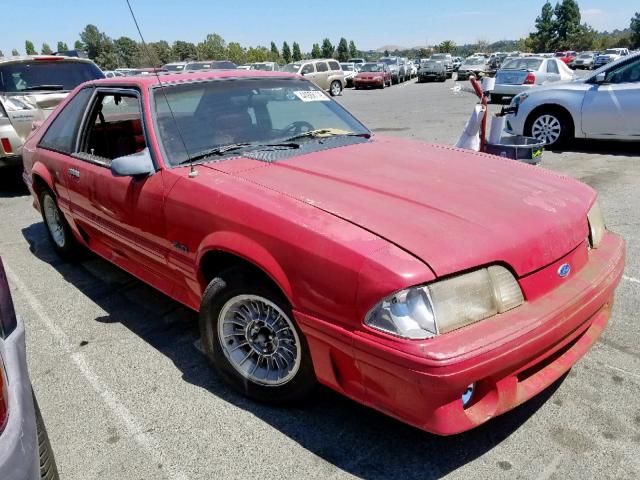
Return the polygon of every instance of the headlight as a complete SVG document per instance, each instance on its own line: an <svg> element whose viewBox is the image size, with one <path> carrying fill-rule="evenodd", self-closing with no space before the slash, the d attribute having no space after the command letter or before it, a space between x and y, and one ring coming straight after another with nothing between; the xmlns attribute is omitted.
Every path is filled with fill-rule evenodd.
<svg viewBox="0 0 640 480"><path fill-rule="evenodd" d="M515 106L519 106L529 97L529 93L521 93L517 95L512 99L510 106L515 107Z"/></svg>
<svg viewBox="0 0 640 480"><path fill-rule="evenodd" d="M412 287L396 293L384 299L371 309L365 318L365 324L373 328L405 338L422 339L449 332L514 308L522 304L524 300L522 292L514 276L503 266L492 266L427 285Z"/></svg>
<svg viewBox="0 0 640 480"><path fill-rule="evenodd" d="M589 233L589 241L592 248L598 248L599 244L600 244L606 230L604 218L597 199L592 206L588 213Z"/></svg>
<svg viewBox="0 0 640 480"><path fill-rule="evenodd" d="M375 81L379 81L383 79L383 77L381 76L375 76L374 79Z"/></svg>

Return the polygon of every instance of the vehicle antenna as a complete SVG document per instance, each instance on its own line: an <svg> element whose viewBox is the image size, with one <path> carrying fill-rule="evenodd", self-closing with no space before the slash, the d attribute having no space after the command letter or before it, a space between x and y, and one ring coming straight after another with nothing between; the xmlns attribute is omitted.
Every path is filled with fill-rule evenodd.
<svg viewBox="0 0 640 480"><path fill-rule="evenodd" d="M179 125L176 119L167 96L162 82L157 70L154 66L153 71L156 77L169 111L176 128L180 141L184 148L190 165L189 178L194 178L199 174L195 169ZM129 0L125 0L139 35L146 54L150 62L150 63L154 63L147 45L145 41Z"/></svg>

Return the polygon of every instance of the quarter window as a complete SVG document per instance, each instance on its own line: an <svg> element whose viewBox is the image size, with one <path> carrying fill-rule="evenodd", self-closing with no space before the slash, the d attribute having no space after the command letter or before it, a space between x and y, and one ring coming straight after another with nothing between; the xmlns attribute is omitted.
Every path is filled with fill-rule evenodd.
<svg viewBox="0 0 640 480"><path fill-rule="evenodd" d="M548 73L559 74L559 70L557 64L555 60L549 60L547 66L547 71Z"/></svg>
<svg viewBox="0 0 640 480"><path fill-rule="evenodd" d="M52 122L48 129L42 138L39 146L42 148L69 154L75 150L75 143L81 120L88 101L94 89L86 88L76 94L63 109Z"/></svg>
<svg viewBox="0 0 640 480"><path fill-rule="evenodd" d="M330 61L329 64L330 69L334 71L339 70L341 69L339 63L335 61Z"/></svg>
<svg viewBox="0 0 640 480"><path fill-rule="evenodd" d="M328 67L326 63L327 62L317 62L316 65L316 70L319 72L326 72L328 71Z"/></svg>

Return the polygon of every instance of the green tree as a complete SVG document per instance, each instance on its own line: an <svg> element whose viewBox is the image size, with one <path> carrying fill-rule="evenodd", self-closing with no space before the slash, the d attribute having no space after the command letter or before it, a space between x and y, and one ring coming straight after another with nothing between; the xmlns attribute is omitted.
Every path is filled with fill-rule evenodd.
<svg viewBox="0 0 640 480"><path fill-rule="evenodd" d="M276 44L272 40L270 50L270 60L276 62L280 60L280 53Z"/></svg>
<svg viewBox="0 0 640 480"><path fill-rule="evenodd" d="M325 58L332 58L334 53L334 47L328 38L323 39L322 48L322 57Z"/></svg>
<svg viewBox="0 0 640 480"><path fill-rule="evenodd" d="M558 45L559 48L569 48L568 41L569 37L577 32L581 25L581 16L579 6L575 0L562 0L562 2L556 5L555 10L556 22L556 30Z"/></svg>
<svg viewBox="0 0 640 480"><path fill-rule="evenodd" d="M347 40L344 37L340 39L337 49L337 52L338 60L342 62L346 62L348 60L349 56L349 49Z"/></svg>
<svg viewBox="0 0 640 480"><path fill-rule="evenodd" d="M246 56L246 62L248 63L263 62L268 61L271 57L272 53L268 48L261 46L256 47L251 47L247 49Z"/></svg>
<svg viewBox="0 0 640 480"><path fill-rule="evenodd" d="M4 54L2 50L0 50L0 58L4 57Z"/></svg>
<svg viewBox="0 0 640 480"><path fill-rule="evenodd" d="M99 53L97 57L95 57L95 62L104 70L112 70L118 67L118 59L113 42L106 35L102 34L103 38L100 43L100 48Z"/></svg>
<svg viewBox="0 0 640 480"><path fill-rule="evenodd" d="M556 37L556 22L554 18L554 10L550 2L548 1L543 5L540 16L536 17L535 25L536 31L531 34L527 42L529 49L540 52L547 52L555 49Z"/></svg>
<svg viewBox="0 0 640 480"><path fill-rule="evenodd" d="M349 55L351 58L355 58L359 56L359 52L354 41L352 39L349 43Z"/></svg>
<svg viewBox="0 0 640 480"><path fill-rule="evenodd" d="M100 32L96 26L89 23L80 34L80 38L84 46L88 56L92 59L97 59L101 53L106 43L110 41L106 34Z"/></svg>
<svg viewBox="0 0 640 480"><path fill-rule="evenodd" d="M570 34L562 48L580 51L585 51L594 49L598 34L593 28L585 24L581 25Z"/></svg>
<svg viewBox="0 0 640 480"><path fill-rule="evenodd" d="M76 40L74 44L74 49L80 51L84 51L85 49L85 47L81 40Z"/></svg>
<svg viewBox="0 0 640 480"><path fill-rule="evenodd" d="M114 49L117 60L118 67L126 67L131 68L140 66L141 54L137 42L130 38L125 36L124 36L114 40Z"/></svg>
<svg viewBox="0 0 640 480"><path fill-rule="evenodd" d="M282 51L282 57L285 63L286 64L290 63L292 57L291 50L287 42L283 42Z"/></svg>
<svg viewBox="0 0 640 480"><path fill-rule="evenodd" d="M640 12L636 12L634 16L631 20L630 26L631 34L631 40L632 48L640 48Z"/></svg>
<svg viewBox="0 0 640 480"><path fill-rule="evenodd" d="M47 43L43 43L41 51L42 56L43 55L52 55L53 53L53 52L50 47Z"/></svg>
<svg viewBox="0 0 640 480"><path fill-rule="evenodd" d="M390 53L388 49L385 49L384 54L385 57L389 57Z"/></svg>
<svg viewBox="0 0 640 480"><path fill-rule="evenodd" d="M230 42L227 47L227 59L234 63L238 65L244 64L246 61L246 52L244 48L240 44L236 42Z"/></svg>
<svg viewBox="0 0 640 480"><path fill-rule="evenodd" d="M318 43L314 43L312 47L311 56L313 58L321 58L322 56L322 51L319 44Z"/></svg>
<svg viewBox="0 0 640 480"><path fill-rule="evenodd" d="M192 43L184 41L178 40L173 43L172 48L172 58L179 61L191 60L197 58L197 51L196 46Z"/></svg>
<svg viewBox="0 0 640 480"><path fill-rule="evenodd" d="M212 34L208 34L205 41L199 43L197 46L198 59L203 60L219 60L224 59L226 51L226 44L224 40L220 35L214 33Z"/></svg>
<svg viewBox="0 0 640 480"><path fill-rule="evenodd" d="M292 60L295 62L302 60L303 57L301 51L299 44L297 42L293 42L292 47Z"/></svg>
<svg viewBox="0 0 640 480"><path fill-rule="evenodd" d="M169 45L167 41L161 40L161 41L148 43L148 46L154 58L154 66L160 66L170 62L173 60L171 47Z"/></svg>
<svg viewBox="0 0 640 480"><path fill-rule="evenodd" d="M18 50L16 49L12 49L12 56L18 56L20 55Z"/></svg>
<svg viewBox="0 0 640 480"><path fill-rule="evenodd" d="M69 49L66 43L61 41L58 41L57 44L57 51L60 52L68 51Z"/></svg>
<svg viewBox="0 0 640 480"><path fill-rule="evenodd" d="M37 53L34 46L32 42L28 40L26 40L25 43L25 49L26 55L36 55Z"/></svg>
<svg viewBox="0 0 640 480"><path fill-rule="evenodd" d="M437 46L439 52L444 53L454 53L457 49L456 43L451 40L446 40L442 42L441 42L438 47Z"/></svg>

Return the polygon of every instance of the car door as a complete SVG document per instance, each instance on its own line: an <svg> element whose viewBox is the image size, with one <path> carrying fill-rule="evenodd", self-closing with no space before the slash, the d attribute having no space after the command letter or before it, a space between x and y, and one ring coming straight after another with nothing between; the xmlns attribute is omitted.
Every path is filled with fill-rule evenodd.
<svg viewBox="0 0 640 480"><path fill-rule="evenodd" d="M632 60L616 66L605 73L605 77L603 83L594 83L586 92L582 107L582 129L587 136L600 138L633 137L640 137L640 75L640 57L636 57Z"/></svg>
<svg viewBox="0 0 640 480"><path fill-rule="evenodd" d="M326 61L320 61L315 63L316 75L315 74L314 82L321 88L325 90L329 88L329 68Z"/></svg>
<svg viewBox="0 0 640 480"><path fill-rule="evenodd" d="M315 68L313 63L304 64L300 71L300 74L309 80L313 82L315 82L316 73Z"/></svg>
<svg viewBox="0 0 640 480"><path fill-rule="evenodd" d="M118 88L97 88L85 114L75 152L70 156L66 176L66 181L72 217L93 249L148 282L164 290L167 286L163 274L169 249L166 244L163 205L164 192L162 170L144 178L114 177L110 168L113 159L141 152L149 154L140 93L136 89Z"/></svg>

